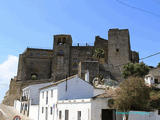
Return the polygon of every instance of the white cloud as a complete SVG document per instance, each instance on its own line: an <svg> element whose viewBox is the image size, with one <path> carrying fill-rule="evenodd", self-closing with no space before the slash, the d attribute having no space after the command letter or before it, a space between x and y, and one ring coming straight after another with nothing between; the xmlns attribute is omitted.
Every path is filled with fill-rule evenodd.
<svg viewBox="0 0 160 120"><path fill-rule="evenodd" d="M9 85L11 78L14 78L12 77L16 76L17 72L18 62L18 57L10 55L9 55L7 60L5 61L1 64L0 65L0 89L4 87L7 87Z"/></svg>

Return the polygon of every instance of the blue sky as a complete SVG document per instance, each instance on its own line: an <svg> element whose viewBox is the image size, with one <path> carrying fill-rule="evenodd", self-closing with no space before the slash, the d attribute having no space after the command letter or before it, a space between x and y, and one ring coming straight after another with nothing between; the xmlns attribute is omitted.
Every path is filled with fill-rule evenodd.
<svg viewBox="0 0 160 120"><path fill-rule="evenodd" d="M131 45L132 50L135 50L139 52L141 58L160 51L160 42L159 38L160 32L160 15L158 16L160 12L160 0L123 0L123 2L141 9L146 10L153 13L151 14L147 13L125 6L119 3L115 0L4 0L0 0L0 67L7 61L12 61L12 56L14 59L15 65L17 65L15 58L17 56L24 51L26 47L47 48L52 48L53 44L53 35L62 33L71 34L74 43L94 43L95 36L98 35L104 38L108 39L107 31L111 28L129 29L130 33ZM159 61L160 63L160 55L158 55L145 60L143 61L149 65L156 66ZM2 85L0 87L0 101L5 92L9 87L1 87ZM14 66L9 66L13 69L13 73L9 75L9 77L16 74L16 67L12 68ZM5 80L7 84L9 80ZM0 75L0 82L2 79ZM157 14L156 16L152 14ZM0 72L5 70L1 70Z"/></svg>

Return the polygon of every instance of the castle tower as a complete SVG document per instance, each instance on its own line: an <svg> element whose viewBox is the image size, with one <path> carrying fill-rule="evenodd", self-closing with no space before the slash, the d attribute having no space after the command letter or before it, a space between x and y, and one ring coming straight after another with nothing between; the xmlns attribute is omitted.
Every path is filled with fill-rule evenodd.
<svg viewBox="0 0 160 120"><path fill-rule="evenodd" d="M120 65L121 64L125 64L129 62L130 62L131 58L131 54L130 56L131 51L130 46L130 40L129 33L128 29L120 29L122 30L116 29L110 29L108 33L108 64L110 64L114 66Z"/></svg>
<svg viewBox="0 0 160 120"><path fill-rule="evenodd" d="M52 77L53 77L55 81L57 81L66 77L67 76L69 76L69 71L70 55L70 48L72 45L72 39L71 35L55 35L54 38L54 42L53 49L54 53L52 68Z"/></svg>

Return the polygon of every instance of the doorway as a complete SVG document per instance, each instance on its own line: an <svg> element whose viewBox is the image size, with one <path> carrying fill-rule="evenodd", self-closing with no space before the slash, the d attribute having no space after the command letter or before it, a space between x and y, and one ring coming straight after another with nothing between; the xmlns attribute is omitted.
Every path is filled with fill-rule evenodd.
<svg viewBox="0 0 160 120"><path fill-rule="evenodd" d="M102 109L102 120L117 120L115 119L116 117L115 110L111 109Z"/></svg>
<svg viewBox="0 0 160 120"><path fill-rule="evenodd" d="M46 107L45 119L46 120L48 120L48 107Z"/></svg>

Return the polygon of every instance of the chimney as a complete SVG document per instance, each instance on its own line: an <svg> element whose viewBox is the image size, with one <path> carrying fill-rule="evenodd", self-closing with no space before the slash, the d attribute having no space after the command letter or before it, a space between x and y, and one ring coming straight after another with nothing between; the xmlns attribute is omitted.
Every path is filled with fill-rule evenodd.
<svg viewBox="0 0 160 120"><path fill-rule="evenodd" d="M85 75L85 81L89 82L89 70L86 70Z"/></svg>

